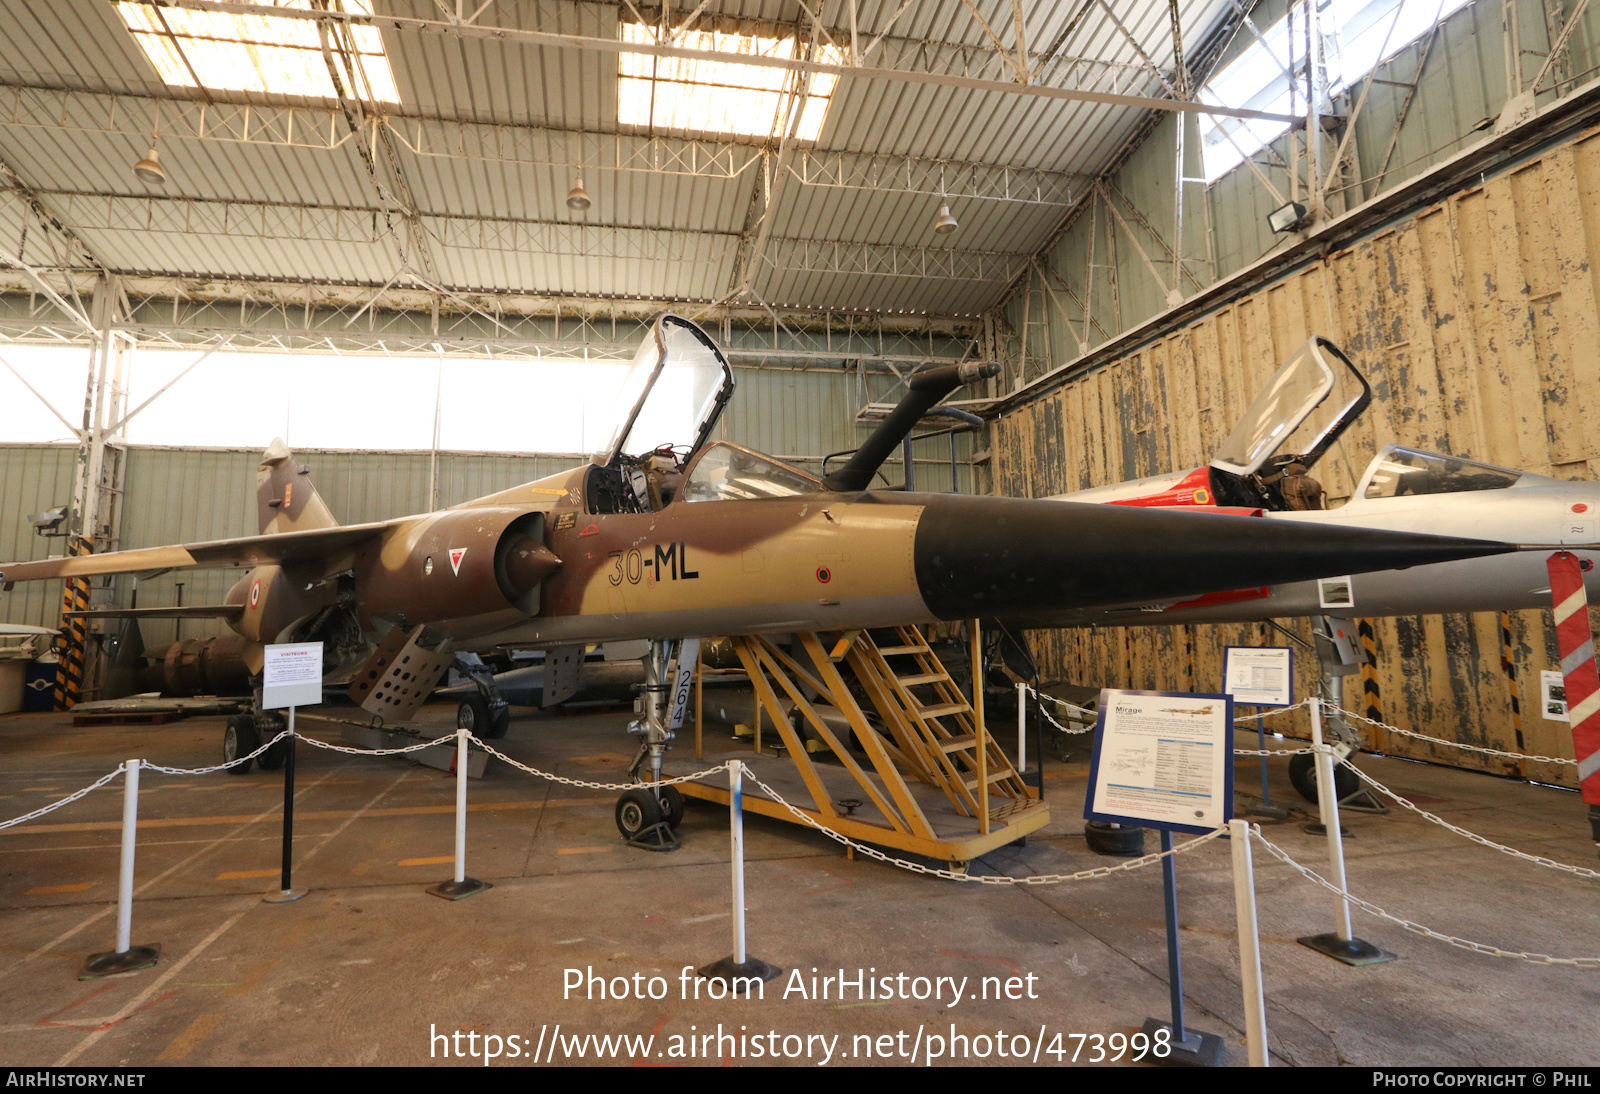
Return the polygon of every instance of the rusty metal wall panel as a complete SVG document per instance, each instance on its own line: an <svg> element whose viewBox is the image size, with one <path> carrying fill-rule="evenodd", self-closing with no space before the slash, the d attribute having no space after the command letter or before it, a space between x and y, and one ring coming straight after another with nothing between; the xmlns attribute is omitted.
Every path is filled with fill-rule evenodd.
<svg viewBox="0 0 1600 1094"><path fill-rule="evenodd" d="M1344 347L1374 386L1374 403L1317 471L1334 502L1345 500L1376 447L1396 441L1562 478L1594 479L1600 471L1600 437L1592 427L1600 409L1600 136L1592 132L1424 211L1005 416L992 429L997 493L1042 496L1205 463L1220 438L1287 353L1313 334L1325 334ZM1378 676L1384 720L1450 740L1568 758L1574 751L1568 726L1541 718L1537 700L1538 671L1560 666L1549 611L1513 613L1510 642L1522 696L1521 744L1514 725L1496 615L1405 617L1376 622ZM1223 645L1279 643L1253 624L1037 633L1044 674L1087 684L1144 688L1218 687ZM1379 743L1394 753L1504 773L1505 763L1380 735ZM1572 768L1529 764L1527 776L1574 786ZM1297 690L1304 696L1314 684L1311 658L1301 656Z"/></svg>

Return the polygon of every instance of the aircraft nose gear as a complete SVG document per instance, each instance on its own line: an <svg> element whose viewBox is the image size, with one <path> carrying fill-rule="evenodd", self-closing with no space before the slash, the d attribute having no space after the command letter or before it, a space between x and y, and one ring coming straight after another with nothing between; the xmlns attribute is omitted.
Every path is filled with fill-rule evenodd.
<svg viewBox="0 0 1600 1094"><path fill-rule="evenodd" d="M475 653L458 652L455 656L455 669L470 679L477 689L477 694L471 695L459 705L457 713L457 726L485 739L499 739L504 737L509 727L509 707L494 684L492 671Z"/></svg>
<svg viewBox="0 0 1600 1094"><path fill-rule="evenodd" d="M639 739L639 748L627 774L641 785L620 795L615 812L619 830L630 845L661 851L677 849L679 844L673 832L684 816L683 796L674 786L659 787L664 754L683 718L688 688L699 649L699 639L677 641L652 641L646 660L646 679L635 702L635 712L641 716L629 723L628 731ZM648 760L648 779L641 773Z"/></svg>

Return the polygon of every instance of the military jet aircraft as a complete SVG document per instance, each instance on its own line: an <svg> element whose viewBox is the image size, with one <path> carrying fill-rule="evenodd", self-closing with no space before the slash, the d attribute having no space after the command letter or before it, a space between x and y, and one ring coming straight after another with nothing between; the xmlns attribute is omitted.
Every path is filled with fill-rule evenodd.
<svg viewBox="0 0 1600 1094"><path fill-rule="evenodd" d="M1207 466L1054 496L1056 501L1176 511L1245 514L1299 527L1364 528L1492 539L1528 547L1567 548L1578 556L1591 601L1600 591L1600 573L1595 570L1600 484L1560 480L1394 443L1381 448L1359 478L1349 501L1337 508L1324 508L1319 489L1305 487L1308 472L1324 465L1339 438L1371 403L1371 387L1345 354L1326 338L1314 337L1296 351L1263 388ZM1144 599L1062 613L1055 621L1060 626L1251 622L1312 616L1326 693L1338 704L1342 699L1342 676L1359 669L1352 617L1534 609L1551 607L1546 551L1525 550L1515 553L1298 582L1260 583L1188 598ZM1315 800L1309 757L1296 757L1290 766L1291 779L1303 796ZM1337 716L1327 727L1352 747L1359 735ZM1357 790L1356 777L1340 768L1340 793Z"/></svg>
<svg viewBox="0 0 1600 1094"><path fill-rule="evenodd" d="M692 669L701 636L868 628L980 617L1032 626L1063 614L1128 602L1176 600L1209 592L1500 553L1512 548L1495 542L1057 502L866 489L882 463L926 412L961 385L994 373L994 366L972 363L927 370L912 377L906 397L844 465L823 479L711 434L734 389L734 373L710 337L687 319L668 314L651 325L620 388L616 432L588 465L432 513L340 527L288 449L274 442L260 464L257 496L260 536L0 565L0 589L21 581L211 566L245 571L215 612L248 641L246 662L259 673L264 643L321 640L329 672L367 710L395 723L414 713L452 663L478 683L486 737L505 732L505 705L479 655L506 649L544 649L542 700L547 706L576 691L586 644L647 639L639 756L655 776L682 707L668 700ZM260 711L231 720L223 743L226 760L244 756L277 727L276 714ZM676 807L664 793L656 805L670 816Z"/></svg>

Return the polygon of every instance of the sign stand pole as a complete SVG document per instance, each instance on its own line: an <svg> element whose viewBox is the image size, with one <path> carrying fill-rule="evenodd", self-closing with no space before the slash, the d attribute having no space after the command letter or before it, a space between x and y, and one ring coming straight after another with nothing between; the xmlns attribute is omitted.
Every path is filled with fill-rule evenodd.
<svg viewBox="0 0 1600 1094"><path fill-rule="evenodd" d="M1224 1047L1221 1038L1215 1035L1185 1028L1183 1010L1183 993L1178 928L1175 861L1170 853L1162 861L1164 903L1171 1012L1171 1023L1148 1017L1143 1024L1142 1031L1153 1039L1158 1029L1167 1029L1171 1037L1171 1053L1164 1058L1157 1058L1155 1062L1170 1066L1192 1066L1211 1067L1220 1066ZM1172 852L1173 836L1169 829L1163 828L1160 832L1162 852Z"/></svg>
<svg viewBox="0 0 1600 1094"><path fill-rule="evenodd" d="M307 889L293 890L291 883L295 760L296 756L295 706L291 704L288 708L288 735L285 741L283 830L280 891L267 893L262 897L265 903L278 904L292 902L306 895Z"/></svg>
<svg viewBox="0 0 1600 1094"><path fill-rule="evenodd" d="M1288 808L1283 806L1273 806L1270 801L1270 788L1269 784L1268 759L1265 753L1264 713L1257 711L1258 748L1263 754L1259 757L1260 763L1262 794L1262 802L1258 805L1248 807L1245 811L1247 815L1277 820L1288 820Z"/></svg>
<svg viewBox="0 0 1600 1094"><path fill-rule="evenodd" d="M1298 938L1300 944L1352 966L1361 966L1396 960L1396 955L1353 936L1347 893L1340 818L1335 787L1332 755L1325 747L1322 733L1321 698L1312 698L1311 715L1322 831L1326 834L1329 852L1330 880L1340 891L1337 906L1336 932Z"/></svg>

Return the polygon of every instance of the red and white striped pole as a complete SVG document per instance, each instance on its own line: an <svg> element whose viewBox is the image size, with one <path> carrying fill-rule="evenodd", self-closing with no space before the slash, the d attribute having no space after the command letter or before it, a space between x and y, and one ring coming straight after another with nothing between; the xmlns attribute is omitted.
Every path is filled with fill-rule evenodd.
<svg viewBox="0 0 1600 1094"><path fill-rule="evenodd" d="M1571 552L1561 551L1549 556L1548 567L1567 706L1583 799L1588 806L1593 836L1600 845L1600 675L1597 671L1594 645L1587 610L1587 601L1580 560Z"/></svg>

